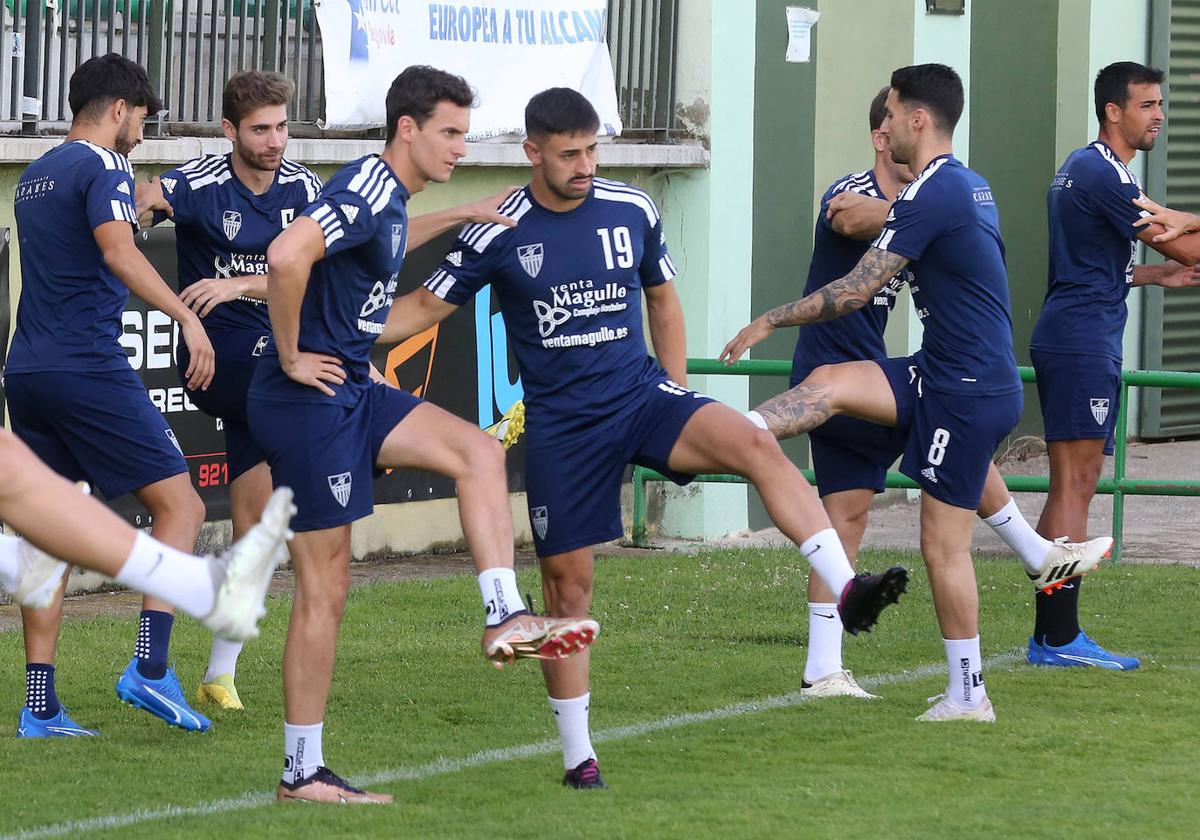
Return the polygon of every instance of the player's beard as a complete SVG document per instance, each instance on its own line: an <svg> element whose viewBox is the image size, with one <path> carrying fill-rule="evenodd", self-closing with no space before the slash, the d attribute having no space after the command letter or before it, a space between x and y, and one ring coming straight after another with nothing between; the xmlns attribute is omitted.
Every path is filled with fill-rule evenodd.
<svg viewBox="0 0 1200 840"><path fill-rule="evenodd" d="M581 182L577 185L573 183L569 180L561 186L548 179L546 182L549 189L562 199L568 201L577 201L587 196L592 184L591 178L585 182Z"/></svg>
<svg viewBox="0 0 1200 840"><path fill-rule="evenodd" d="M128 156L140 141L135 137L135 133L133 129L133 118L128 113L118 128L117 134L114 142L116 151L121 155Z"/></svg>
<svg viewBox="0 0 1200 840"><path fill-rule="evenodd" d="M276 171L280 166L282 158L283 150L278 151L273 158L266 153L252 153L239 142L234 144L234 150L238 157L246 166L259 171L270 172Z"/></svg>

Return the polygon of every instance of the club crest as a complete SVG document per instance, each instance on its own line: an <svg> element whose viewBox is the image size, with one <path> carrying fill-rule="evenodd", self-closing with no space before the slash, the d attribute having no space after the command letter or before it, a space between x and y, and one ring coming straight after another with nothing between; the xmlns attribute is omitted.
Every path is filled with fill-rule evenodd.
<svg viewBox="0 0 1200 840"><path fill-rule="evenodd" d="M520 263L523 268L532 278L536 278L539 273L543 263L544 255L544 248L542 243L537 243L518 247L517 252Z"/></svg>
<svg viewBox="0 0 1200 840"><path fill-rule="evenodd" d="M1103 425L1109 412L1110 400L1106 398L1090 398L1090 405L1091 412L1098 425Z"/></svg>
<svg viewBox="0 0 1200 840"><path fill-rule="evenodd" d="M229 210L224 211L222 220L223 230L227 238L231 241L236 237L242 226L242 217L240 212Z"/></svg>
<svg viewBox="0 0 1200 840"><path fill-rule="evenodd" d="M391 245L393 258L396 257L402 246L404 239L404 224L392 224Z"/></svg>
<svg viewBox="0 0 1200 840"><path fill-rule="evenodd" d="M331 492L340 505L345 508L348 504L351 495L352 481L352 476L350 472L345 472L337 474L326 476Z"/></svg>
<svg viewBox="0 0 1200 840"><path fill-rule="evenodd" d="M540 539L545 539L548 529L549 520L548 515L548 510L546 506L533 507L530 511L531 521L535 531Z"/></svg>
<svg viewBox="0 0 1200 840"><path fill-rule="evenodd" d="M262 335L257 340L252 352L252 357L261 357L267 346L270 336L268 335Z"/></svg>
<svg viewBox="0 0 1200 840"><path fill-rule="evenodd" d="M182 449L173 430L169 428L166 428L165 433L169 440L180 453L181 455L183 454Z"/></svg>

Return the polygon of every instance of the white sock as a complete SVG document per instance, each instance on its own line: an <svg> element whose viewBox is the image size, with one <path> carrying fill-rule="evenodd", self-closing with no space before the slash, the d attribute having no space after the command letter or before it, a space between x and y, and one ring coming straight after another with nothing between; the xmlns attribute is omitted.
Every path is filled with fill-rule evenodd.
<svg viewBox="0 0 1200 840"><path fill-rule="evenodd" d="M284 722L285 756L282 780L294 784L310 777L315 774L318 768L324 764L322 745L323 722L313 725L294 725Z"/></svg>
<svg viewBox="0 0 1200 840"><path fill-rule="evenodd" d="M811 684L821 678L843 670L842 651L843 626L837 611L837 603L820 603L808 602L809 622L808 651L803 680Z"/></svg>
<svg viewBox="0 0 1200 840"><path fill-rule="evenodd" d="M115 578L117 582L151 596L163 599L196 618L204 618L212 611L215 601L215 593L209 561L170 547L139 531L130 554Z"/></svg>
<svg viewBox="0 0 1200 840"><path fill-rule="evenodd" d="M213 637L209 663L203 682L211 682L221 675L228 674L235 677L237 661L244 644L243 642L225 640Z"/></svg>
<svg viewBox="0 0 1200 840"><path fill-rule="evenodd" d="M519 592L515 572L513 568L496 567L483 570L477 577L485 609L485 625L491 627L502 623L511 613L524 610L525 606Z"/></svg>
<svg viewBox="0 0 1200 840"><path fill-rule="evenodd" d="M574 768L589 758L597 758L590 741L589 722L590 692L579 697L567 699L548 698L562 742L564 766L567 771Z"/></svg>
<svg viewBox="0 0 1200 840"><path fill-rule="evenodd" d="M1036 573L1040 571L1043 560L1053 543L1040 535L1031 527L1017 507L1015 500L1010 497L1009 502L999 511L983 520L1019 556L1028 571Z"/></svg>
<svg viewBox="0 0 1200 840"><path fill-rule="evenodd" d="M800 549L812 568L820 577L836 598L840 597L845 586L854 576L854 572L848 560L836 531L831 527L818 532L801 544Z"/></svg>
<svg viewBox="0 0 1200 840"><path fill-rule="evenodd" d="M770 430L767 423L760 413L755 410L751 410L744 413L744 416L751 421L754 425L763 430Z"/></svg>
<svg viewBox="0 0 1200 840"><path fill-rule="evenodd" d="M943 639L947 656L949 677L947 695L959 708L974 709L981 705L986 697L986 690L983 680L979 635L972 638L959 640Z"/></svg>
<svg viewBox="0 0 1200 840"><path fill-rule="evenodd" d="M19 538L11 536L0 534L0 586L10 591L16 590L22 571L22 564L18 552Z"/></svg>

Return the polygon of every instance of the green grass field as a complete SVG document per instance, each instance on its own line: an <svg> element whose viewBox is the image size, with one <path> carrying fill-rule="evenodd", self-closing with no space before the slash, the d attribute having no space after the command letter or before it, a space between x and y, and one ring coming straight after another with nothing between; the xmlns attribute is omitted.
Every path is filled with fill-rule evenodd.
<svg viewBox="0 0 1200 840"><path fill-rule="evenodd" d="M943 651L919 557L866 554L866 569L903 561L914 572L910 592L870 635L846 640L846 664L884 699L798 702L805 644L804 565L792 551L755 551L603 559L597 566L596 611L604 629L594 653L592 723L609 792L575 792L559 786L562 767L538 669L528 663L496 673L478 656L478 588L468 577L378 585L351 593L325 736L325 758L338 773L397 795L393 807L277 806L270 800L281 764L281 695L278 663L287 616L287 602L274 600L261 638L243 654L238 683L249 712L216 714L212 733L184 734L117 703L111 687L131 650L134 619L77 621L66 626L60 649L59 692L79 722L103 731L99 739L18 742L12 735L24 688L19 634L4 633L0 688L5 718L0 836L243 837L312 836L501 837L1021 837L1192 837L1200 817L1196 772L1200 767L1200 569L1177 567L1104 567L1085 581L1084 625L1097 639L1143 655L1143 669L1135 673L1034 669L1019 658L1032 621L1032 591L1014 560L979 559L987 683L998 713L998 724L917 724L913 719L945 685ZM173 655L190 694L207 655L207 639L198 624L184 620L177 626ZM535 590L536 574L524 574L521 584Z"/></svg>

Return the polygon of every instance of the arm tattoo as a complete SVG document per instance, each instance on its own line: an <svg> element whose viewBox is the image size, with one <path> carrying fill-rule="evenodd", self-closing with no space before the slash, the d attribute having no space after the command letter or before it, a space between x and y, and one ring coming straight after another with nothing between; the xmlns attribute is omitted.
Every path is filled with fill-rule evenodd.
<svg viewBox="0 0 1200 840"><path fill-rule="evenodd" d="M874 294L902 269L910 261L905 257L872 246L848 274L798 301L772 309L766 315L768 322L775 327L795 326L831 320L859 309L866 305Z"/></svg>

